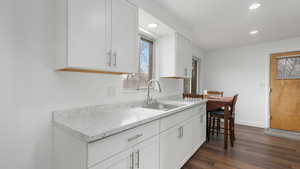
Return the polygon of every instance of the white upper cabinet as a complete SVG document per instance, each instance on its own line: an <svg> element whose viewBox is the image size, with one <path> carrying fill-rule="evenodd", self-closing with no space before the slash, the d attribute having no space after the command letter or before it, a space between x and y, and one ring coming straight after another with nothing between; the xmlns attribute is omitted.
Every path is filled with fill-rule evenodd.
<svg viewBox="0 0 300 169"><path fill-rule="evenodd" d="M175 34L168 35L161 38L159 42L160 60L160 76L162 77L173 78L191 78L192 70L192 46L191 41L182 35L178 33L173 33Z"/></svg>
<svg viewBox="0 0 300 169"><path fill-rule="evenodd" d="M116 71L123 72L137 72L139 59L138 58L138 9L133 5L126 0L112 0L112 53L113 57L112 60L112 64Z"/></svg>
<svg viewBox="0 0 300 169"><path fill-rule="evenodd" d="M137 62L138 34L138 8L134 5L126 0L57 0L57 23L56 25L57 65L56 69L83 69L107 72L117 72L124 73L137 72L138 68Z"/></svg>
<svg viewBox="0 0 300 169"><path fill-rule="evenodd" d="M106 0L68 0L68 35L67 33L68 40L68 48L67 67L78 67L96 69L100 69L105 70L107 66L105 60L106 59L105 54L108 49L106 43L107 34L106 31Z"/></svg>

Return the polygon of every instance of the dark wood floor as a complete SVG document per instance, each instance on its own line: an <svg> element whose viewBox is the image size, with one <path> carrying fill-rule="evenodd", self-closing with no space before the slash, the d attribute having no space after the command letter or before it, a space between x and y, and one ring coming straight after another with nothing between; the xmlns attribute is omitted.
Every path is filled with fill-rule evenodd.
<svg viewBox="0 0 300 169"><path fill-rule="evenodd" d="M297 141L265 135L263 129L236 125L236 134L237 138L235 144L233 148L229 147L227 151L223 149L223 135L211 139L209 143L204 144L185 166L181 169L300 169L300 141Z"/></svg>

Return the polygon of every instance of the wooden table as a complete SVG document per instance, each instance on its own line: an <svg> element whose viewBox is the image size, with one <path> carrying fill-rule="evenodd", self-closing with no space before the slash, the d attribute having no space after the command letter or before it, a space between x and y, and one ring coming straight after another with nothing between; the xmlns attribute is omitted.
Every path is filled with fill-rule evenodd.
<svg viewBox="0 0 300 169"><path fill-rule="evenodd" d="M209 112L219 109L224 107L224 148L227 149L228 139L228 122L230 115L229 106L230 108L233 98L234 97L213 97L209 96L208 98L207 107L207 124L208 122L208 118ZM207 126L207 138L209 141L209 136L208 125Z"/></svg>

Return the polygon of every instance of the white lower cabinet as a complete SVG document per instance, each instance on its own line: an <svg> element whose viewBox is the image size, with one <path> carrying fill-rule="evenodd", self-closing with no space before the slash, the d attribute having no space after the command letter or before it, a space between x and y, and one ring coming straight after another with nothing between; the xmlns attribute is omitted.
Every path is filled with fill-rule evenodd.
<svg viewBox="0 0 300 169"><path fill-rule="evenodd" d="M189 159L199 148L204 142L206 138L204 133L206 132L205 127L206 112L201 112L201 114L199 113L195 116L179 124L174 127L163 132L160 136L160 169L180 169ZM196 111L200 109L192 109L191 111Z"/></svg>
<svg viewBox="0 0 300 169"><path fill-rule="evenodd" d="M183 145L183 141L181 137L182 126L176 126L166 131L160 135L160 169L176 169L181 167L180 164L183 158L184 149Z"/></svg>
<svg viewBox="0 0 300 169"><path fill-rule="evenodd" d="M132 165L133 155L131 148L130 150L120 153L112 158L107 160L102 163L91 168L92 169L132 169Z"/></svg>
<svg viewBox="0 0 300 169"><path fill-rule="evenodd" d="M204 143L206 136L206 120L205 105L200 105L168 116L120 133L100 140L89 143L79 139L71 135L60 128L55 126L54 131L54 169L180 169L187 161L199 148Z"/></svg>
<svg viewBox="0 0 300 169"><path fill-rule="evenodd" d="M92 169L158 169L159 167L159 141L158 136L143 142L130 149L120 153L113 157L91 168Z"/></svg>
<svg viewBox="0 0 300 169"><path fill-rule="evenodd" d="M141 143L134 148L134 169L159 169L159 138L157 135L156 137Z"/></svg>

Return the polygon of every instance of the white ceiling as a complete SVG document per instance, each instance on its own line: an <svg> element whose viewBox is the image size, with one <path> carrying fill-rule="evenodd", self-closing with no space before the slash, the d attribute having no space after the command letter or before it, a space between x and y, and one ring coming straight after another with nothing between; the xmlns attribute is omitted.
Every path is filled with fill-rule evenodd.
<svg viewBox="0 0 300 169"><path fill-rule="evenodd" d="M167 25L162 22L158 19L151 15L145 11L141 9L139 9L139 25L143 30L144 31L146 30L148 32L144 32L146 33L150 34L150 35L159 37L167 35L172 33L175 32L174 30ZM148 25L154 23L158 25L158 27L156 28L149 28Z"/></svg>
<svg viewBox="0 0 300 169"><path fill-rule="evenodd" d="M213 50L223 48L235 47L268 41L271 41L296 37L300 36L300 0L155 0L160 4L167 9L192 26L194 30L193 37L194 42L204 49L209 50ZM251 12L248 7L255 2L261 3L261 7ZM259 30L259 34L250 37L249 32L253 30Z"/></svg>

